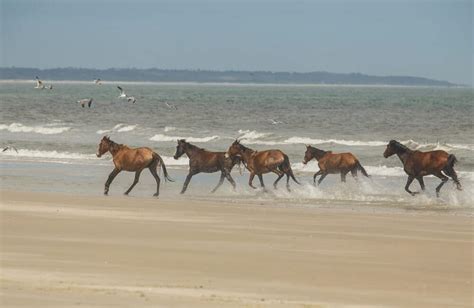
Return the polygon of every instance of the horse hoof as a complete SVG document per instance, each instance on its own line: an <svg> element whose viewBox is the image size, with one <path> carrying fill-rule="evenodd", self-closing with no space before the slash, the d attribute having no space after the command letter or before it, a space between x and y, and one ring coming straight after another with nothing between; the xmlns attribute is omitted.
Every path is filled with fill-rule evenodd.
<svg viewBox="0 0 474 308"><path fill-rule="evenodd" d="M410 193L413 197L414 196L418 194L420 193L418 192L412 192Z"/></svg>
<svg viewBox="0 0 474 308"><path fill-rule="evenodd" d="M152 196L157 197L160 195L156 193Z"/></svg>

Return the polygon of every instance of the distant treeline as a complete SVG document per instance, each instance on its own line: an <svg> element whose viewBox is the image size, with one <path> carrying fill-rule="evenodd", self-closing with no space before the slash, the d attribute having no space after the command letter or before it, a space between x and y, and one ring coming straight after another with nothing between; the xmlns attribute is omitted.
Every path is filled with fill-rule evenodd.
<svg viewBox="0 0 474 308"><path fill-rule="evenodd" d="M449 82L419 77L403 76L376 76L354 73L347 74L324 72L310 72L306 73L288 72L253 71L222 71L200 70L173 70L152 68L148 69L124 68L118 69L114 68L101 70L97 69L69 68L42 69L9 67L0 69L0 79L33 79L37 76L44 80L73 80L84 81L99 78L103 80L126 81L176 82L249 83L301 84L316 84L381 85L428 86L457 86Z"/></svg>

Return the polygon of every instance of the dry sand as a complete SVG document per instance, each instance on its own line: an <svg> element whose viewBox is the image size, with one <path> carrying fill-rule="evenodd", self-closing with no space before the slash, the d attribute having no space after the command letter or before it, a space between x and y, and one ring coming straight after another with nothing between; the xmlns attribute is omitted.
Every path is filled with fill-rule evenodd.
<svg viewBox="0 0 474 308"><path fill-rule="evenodd" d="M473 305L473 220L469 217L440 214L377 214L298 208L281 208L253 205L219 204L204 201L143 199L130 197L88 197L56 194L26 193L3 191L0 204L1 224L1 306L48 307L86 306L148 307L294 307L392 306L403 307L468 307Z"/></svg>

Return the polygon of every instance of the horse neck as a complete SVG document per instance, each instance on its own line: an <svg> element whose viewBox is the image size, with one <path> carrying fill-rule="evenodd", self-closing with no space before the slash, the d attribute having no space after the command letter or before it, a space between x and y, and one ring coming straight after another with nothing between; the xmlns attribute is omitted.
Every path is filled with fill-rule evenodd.
<svg viewBox="0 0 474 308"><path fill-rule="evenodd" d="M327 152L326 151L315 148L311 148L313 157L317 160L319 161Z"/></svg>
<svg viewBox="0 0 474 308"><path fill-rule="evenodd" d="M403 164L405 164L407 159L412 152L411 150L407 149L397 149L397 151L396 153L399 158Z"/></svg>
<svg viewBox="0 0 474 308"><path fill-rule="evenodd" d="M117 155L124 147L123 145L115 143L116 142L110 141L109 144L109 151L113 157Z"/></svg>
<svg viewBox="0 0 474 308"><path fill-rule="evenodd" d="M202 150L198 147L188 143L184 149L184 151L188 157L188 158L192 158L199 150Z"/></svg>
<svg viewBox="0 0 474 308"><path fill-rule="evenodd" d="M241 151L242 155L241 155L243 159L246 163L250 160L251 157L256 151L249 148L243 147L243 145Z"/></svg>

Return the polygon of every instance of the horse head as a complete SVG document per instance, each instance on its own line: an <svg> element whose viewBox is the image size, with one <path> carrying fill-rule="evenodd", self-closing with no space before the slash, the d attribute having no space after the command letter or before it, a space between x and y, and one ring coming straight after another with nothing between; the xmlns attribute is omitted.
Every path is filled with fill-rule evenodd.
<svg viewBox="0 0 474 308"><path fill-rule="evenodd" d="M306 145L306 150L303 161L303 164L306 164L313 159L312 147L310 145Z"/></svg>
<svg viewBox="0 0 474 308"><path fill-rule="evenodd" d="M398 152L398 147L402 145L401 144L395 140L390 140L386 147L386 148L383 154L384 157L387 158L393 155Z"/></svg>
<svg viewBox="0 0 474 308"><path fill-rule="evenodd" d="M242 154L242 152L244 149L243 145L241 145L239 140L237 138L228 149L228 150L226 153L226 157L232 157L230 158L240 157Z"/></svg>
<svg viewBox="0 0 474 308"><path fill-rule="evenodd" d="M174 159L179 159L185 152L186 147L187 143L185 139L178 139L177 142L176 152L174 156Z"/></svg>
<svg viewBox="0 0 474 308"><path fill-rule="evenodd" d="M109 150L110 143L111 141L109 136L104 136L101 140L99 144L97 153L96 154L99 158Z"/></svg>

